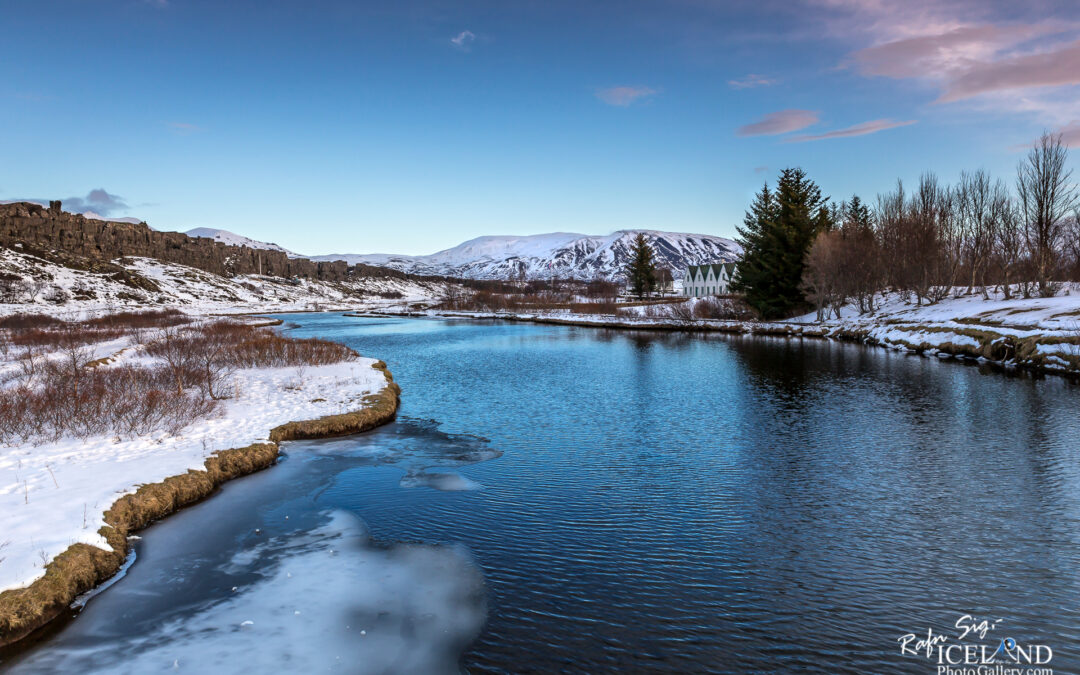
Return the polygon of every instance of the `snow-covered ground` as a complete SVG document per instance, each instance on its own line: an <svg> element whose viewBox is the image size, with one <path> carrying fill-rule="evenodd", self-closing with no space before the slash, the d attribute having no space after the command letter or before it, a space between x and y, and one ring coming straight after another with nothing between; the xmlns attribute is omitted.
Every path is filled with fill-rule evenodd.
<svg viewBox="0 0 1080 675"><path fill-rule="evenodd" d="M174 307L192 314L306 311L374 307L393 302L429 301L443 294L445 283L388 278L364 278L338 283L302 280L296 283L280 278L250 275L227 278L190 267L144 258L128 258L122 267L135 275L134 282L116 278L115 272L98 272L74 269L9 249L0 249L0 273L20 277L33 286L19 292L15 303L0 297L0 315L22 312L36 312L67 316L160 306ZM158 290L139 286L139 278L152 281Z"/></svg>
<svg viewBox="0 0 1080 675"><path fill-rule="evenodd" d="M271 429L282 424L359 410L365 396L382 390L388 384L382 372L371 367L375 360L364 358L331 365L296 368L268 368L237 371L227 386L231 398L225 400L219 416L195 422L174 436L163 431L130 438L102 437L86 439L64 438L54 443L0 447L0 509L5 521L0 536L0 591L26 585L42 575L47 562L75 542L109 548L97 531L102 527L104 512L119 498L136 490L139 485L157 482L192 469L203 469L206 458L215 451L244 447L267 439ZM116 357L111 365L148 363L152 357L120 340L95 345L96 355Z"/></svg>

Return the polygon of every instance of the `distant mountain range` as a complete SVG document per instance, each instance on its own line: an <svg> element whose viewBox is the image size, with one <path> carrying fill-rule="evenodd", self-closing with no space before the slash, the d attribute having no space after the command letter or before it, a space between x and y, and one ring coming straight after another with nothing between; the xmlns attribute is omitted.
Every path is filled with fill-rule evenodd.
<svg viewBox="0 0 1080 675"><path fill-rule="evenodd" d="M638 232L643 232L653 246L658 263L671 269L675 278L681 278L688 265L735 261L742 255L740 246L730 239L709 235L665 232L652 230L621 230L604 237L571 233L554 233L525 236L483 236L433 254L416 256L388 254L331 254L308 257L316 261L345 260L351 265L360 263L391 268L413 274L482 279L497 279L570 277L579 279L620 278L631 254L632 242ZM189 236L206 237L229 244L282 251L293 257L301 257L277 245L258 241L221 229L197 228L186 232Z"/></svg>

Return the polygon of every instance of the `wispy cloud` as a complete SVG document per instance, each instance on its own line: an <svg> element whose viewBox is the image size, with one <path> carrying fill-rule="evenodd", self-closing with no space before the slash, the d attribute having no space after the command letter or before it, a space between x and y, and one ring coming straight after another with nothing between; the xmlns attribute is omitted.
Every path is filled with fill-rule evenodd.
<svg viewBox="0 0 1080 675"><path fill-rule="evenodd" d="M1064 143L1074 148L1080 148L1080 120L1075 120L1059 129L1057 133L1061 134Z"/></svg>
<svg viewBox="0 0 1080 675"><path fill-rule="evenodd" d="M185 135L203 131L202 127L194 124L183 122L171 122L167 124L175 133Z"/></svg>
<svg viewBox="0 0 1080 675"><path fill-rule="evenodd" d="M796 109L787 109L766 114L758 121L739 127L736 132L738 136L777 135L801 130L819 122L819 113L815 111Z"/></svg>
<svg viewBox="0 0 1080 675"><path fill-rule="evenodd" d="M784 140L788 143L795 143L837 138L860 136L871 134L890 129L915 124L918 120L907 120L901 121L889 119L879 119L861 123L848 127L818 134L798 135Z"/></svg>
<svg viewBox="0 0 1080 675"><path fill-rule="evenodd" d="M729 80L728 85L736 89L744 89L771 86L779 83L778 79L771 78L758 74L751 73L742 78Z"/></svg>
<svg viewBox="0 0 1080 675"><path fill-rule="evenodd" d="M473 42L475 42L476 38L475 34L468 30L463 30L456 36L450 39L450 43L456 48L463 51L469 51Z"/></svg>
<svg viewBox="0 0 1080 675"><path fill-rule="evenodd" d="M1064 144L1072 148L1080 148L1080 120L1074 120L1069 123L1050 132L1056 135L1060 135ZM1015 152L1028 150L1037 144L1038 139L1032 139L1030 142L1013 145L1009 149Z"/></svg>
<svg viewBox="0 0 1080 675"><path fill-rule="evenodd" d="M853 51L844 64L864 75L913 80L937 92L936 104L965 102L967 107L988 114L1020 114L1034 117L1044 124L1059 125L1080 115L1080 20L1070 3L1023 3L983 0L906 0L902 3L883 0L804 0L824 12L826 32L834 37L870 44Z"/></svg>
<svg viewBox="0 0 1080 675"><path fill-rule="evenodd" d="M987 93L1037 87L1050 87L1080 84L1080 39L1063 48L1045 52L974 64L949 82L946 90L937 102L956 101Z"/></svg>
<svg viewBox="0 0 1080 675"><path fill-rule="evenodd" d="M605 103L615 106L625 107L630 105L641 99L650 97L658 93L657 90L644 86L618 86L597 90L595 93L596 97Z"/></svg>
<svg viewBox="0 0 1080 675"><path fill-rule="evenodd" d="M767 172L769 167L765 165L760 165L762 166L756 166L753 170L755 174L759 174L762 173Z"/></svg>

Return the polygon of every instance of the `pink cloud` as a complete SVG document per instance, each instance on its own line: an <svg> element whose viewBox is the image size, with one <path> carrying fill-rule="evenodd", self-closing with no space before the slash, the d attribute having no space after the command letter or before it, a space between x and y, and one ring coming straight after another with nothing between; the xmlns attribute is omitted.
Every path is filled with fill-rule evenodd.
<svg viewBox="0 0 1080 675"><path fill-rule="evenodd" d="M890 119L879 119L861 123L848 127L818 134L794 136L784 141L790 143L795 143L837 138L860 136L876 133L885 130L915 124L916 120L899 121Z"/></svg>
<svg viewBox="0 0 1080 675"><path fill-rule="evenodd" d="M751 73L742 78L738 79L729 80L728 85L736 89L754 88L758 87L771 86L779 83L779 80L766 77L762 75Z"/></svg>
<svg viewBox="0 0 1080 675"><path fill-rule="evenodd" d="M168 125L174 132L182 134L188 134L202 131L202 128L194 124L183 122L172 122Z"/></svg>
<svg viewBox="0 0 1080 675"><path fill-rule="evenodd" d="M1049 3L1020 3L994 0L802 0L817 9L823 32L831 37L863 43L841 65L853 68L863 75L907 79L937 90L937 103L968 101L968 107L992 114L1021 114L1035 116L1043 124L1056 126L1080 116L1080 80L1076 49L1080 31L1080 17L1075 12L1075 2Z"/></svg>
<svg viewBox="0 0 1080 675"><path fill-rule="evenodd" d="M1071 149L1080 149L1080 120L1073 120L1073 121L1059 128L1052 132L1053 134L1060 135L1063 143ZM1009 150L1016 151L1025 151L1033 147L1038 143L1037 138L1028 142L1011 146Z"/></svg>
<svg viewBox="0 0 1080 675"><path fill-rule="evenodd" d="M859 50L852 54L852 60L863 74L900 78L945 76L966 69L975 61L990 59L1002 49L1032 38L1048 29L1031 26L1018 26L1002 27L984 24L956 28L942 33L921 35L888 42Z"/></svg>
<svg viewBox="0 0 1080 675"><path fill-rule="evenodd" d="M938 102L952 102L992 92L1037 87L1072 85L1080 84L1080 39L1063 48L1051 51L1014 57L995 61L972 64L966 71L951 80Z"/></svg>
<svg viewBox="0 0 1080 675"><path fill-rule="evenodd" d="M739 127L736 132L738 136L776 135L801 130L818 122L819 114L815 111L796 109L787 109L766 114L758 121Z"/></svg>
<svg viewBox="0 0 1080 675"><path fill-rule="evenodd" d="M1080 120L1074 120L1074 121L1058 130L1062 137L1064 143L1072 148L1080 148Z"/></svg>
<svg viewBox="0 0 1080 675"><path fill-rule="evenodd" d="M628 106L641 99L656 95L657 91L651 88L643 86L619 86L599 90L595 92L596 97L605 103L616 106L624 107Z"/></svg>

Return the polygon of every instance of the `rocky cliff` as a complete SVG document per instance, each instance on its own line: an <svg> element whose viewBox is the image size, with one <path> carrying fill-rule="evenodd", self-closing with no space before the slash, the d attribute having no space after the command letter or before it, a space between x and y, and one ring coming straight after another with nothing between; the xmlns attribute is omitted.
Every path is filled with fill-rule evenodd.
<svg viewBox="0 0 1080 675"><path fill-rule="evenodd" d="M107 261L123 257L146 257L189 266L215 274L229 277L241 274L258 274L287 278L296 277L329 281L341 281L358 276L406 276L400 272L364 265L349 265L344 261L313 261L302 258L289 258L285 252L229 245L204 237L191 237L181 233L155 231L144 223L130 223L96 220L62 211L60 201L53 201L47 209L39 204L24 202L0 205L0 246L66 254Z"/></svg>

